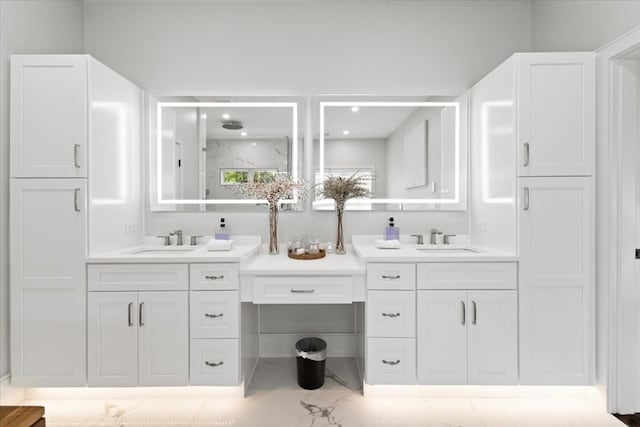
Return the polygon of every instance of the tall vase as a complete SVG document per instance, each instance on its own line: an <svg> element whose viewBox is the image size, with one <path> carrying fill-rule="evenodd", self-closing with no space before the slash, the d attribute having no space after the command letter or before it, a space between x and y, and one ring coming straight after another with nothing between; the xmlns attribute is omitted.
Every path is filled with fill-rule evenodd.
<svg viewBox="0 0 640 427"><path fill-rule="evenodd" d="M335 254L345 254L346 252L344 243L343 226L343 219L344 207L336 207L337 219L337 235L335 247Z"/></svg>
<svg viewBox="0 0 640 427"><path fill-rule="evenodd" d="M269 254L274 255L279 253L278 246L277 228L278 216L278 208L277 204L275 205L270 205L269 208Z"/></svg>

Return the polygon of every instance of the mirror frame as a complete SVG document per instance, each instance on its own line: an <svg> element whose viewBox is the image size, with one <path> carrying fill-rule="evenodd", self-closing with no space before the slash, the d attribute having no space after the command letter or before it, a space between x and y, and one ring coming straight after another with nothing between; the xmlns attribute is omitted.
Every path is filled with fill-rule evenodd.
<svg viewBox="0 0 640 427"><path fill-rule="evenodd" d="M299 151L298 124L298 102L290 101L275 102L267 101L237 102L207 102L159 101L158 98L165 98L165 96L150 97L149 108L150 121L149 126L150 134L148 139L149 145L149 194L150 210L164 212L183 211L174 207L182 205L202 205L202 210L188 210L194 212L206 211L204 205L260 205L267 204L267 200L257 199L163 199L161 190L162 182L162 150L159 149L162 143L162 119L161 113L163 107L196 107L227 108L231 107L244 108L291 108L292 116L292 136L291 175L294 179L298 179L299 175L298 155ZM281 205L289 205L293 207L299 203L299 198L296 194L293 199L281 201Z"/></svg>
<svg viewBox="0 0 640 427"><path fill-rule="evenodd" d="M435 205L431 207L427 206L421 209L411 209L410 211L454 210L458 211L467 210L468 166L469 104L468 92L458 96L461 101L426 101L422 102L406 101L319 101L320 114L319 125L319 173L323 180L327 176L326 171L324 154L325 148L325 107L443 107L456 106L455 153L455 197L448 199L423 199L375 198L367 199L373 207L370 211L393 210L403 211L403 205ZM396 209L376 209L375 204L396 204L400 207ZM332 210L325 207L318 207L319 201L314 200L312 204L314 210ZM352 210L362 210L357 208Z"/></svg>

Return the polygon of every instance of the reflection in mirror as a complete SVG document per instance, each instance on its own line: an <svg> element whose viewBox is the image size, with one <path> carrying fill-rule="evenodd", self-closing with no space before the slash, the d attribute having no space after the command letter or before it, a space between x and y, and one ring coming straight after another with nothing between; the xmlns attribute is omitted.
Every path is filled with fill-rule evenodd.
<svg viewBox="0 0 640 427"><path fill-rule="evenodd" d="M357 173L368 179L372 199L351 200L347 204L347 210L423 210L427 209L456 210L466 210L467 96L453 97L421 97L421 101L403 99L398 101L373 101L350 97L349 101L319 101L320 118L319 137L314 143L315 173L315 183L320 184L326 176L349 176ZM334 209L333 201L315 199L314 209Z"/></svg>
<svg viewBox="0 0 640 427"><path fill-rule="evenodd" d="M187 210L204 211L262 210L264 201L243 199L236 194L236 186L241 183L266 181L277 172L288 172L294 177L298 176L299 151L298 146L298 104L294 102L228 102L168 101L164 98L157 102L155 111L156 139L151 138L151 165L155 172L150 175L154 185L150 185L152 210L183 211ZM283 201L285 205L293 205L295 201Z"/></svg>

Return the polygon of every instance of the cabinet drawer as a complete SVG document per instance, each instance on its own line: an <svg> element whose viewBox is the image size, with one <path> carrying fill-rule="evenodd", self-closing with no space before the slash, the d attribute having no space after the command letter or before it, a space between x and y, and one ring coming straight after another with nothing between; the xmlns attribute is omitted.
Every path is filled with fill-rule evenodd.
<svg viewBox="0 0 640 427"><path fill-rule="evenodd" d="M190 328L191 338L238 338L239 311L239 295L238 291L194 291L190 293Z"/></svg>
<svg viewBox="0 0 640 427"><path fill-rule="evenodd" d="M285 304L289 303L302 304L352 303L352 277L340 276L338 277L255 277L253 283L253 301L257 304Z"/></svg>
<svg viewBox="0 0 640 427"><path fill-rule="evenodd" d="M415 339L411 338L367 338L366 371L366 382L369 384L415 384L416 380L416 370Z"/></svg>
<svg viewBox="0 0 640 427"><path fill-rule="evenodd" d="M188 269L186 264L94 264L88 266L88 291L134 291L157 290L188 290Z"/></svg>
<svg viewBox="0 0 640 427"><path fill-rule="evenodd" d="M400 289L415 289L415 264L378 263L373 264L367 264L367 289L374 289L393 290Z"/></svg>
<svg viewBox="0 0 640 427"><path fill-rule="evenodd" d="M417 265L417 285L418 289L517 289L517 268L516 263L423 263Z"/></svg>
<svg viewBox="0 0 640 427"><path fill-rule="evenodd" d="M190 351L190 385L226 386L236 386L239 382L239 341L236 339L196 339L191 340Z"/></svg>
<svg viewBox="0 0 640 427"><path fill-rule="evenodd" d="M403 337L410 338L415 336L415 310L415 291L368 291L367 296L366 308L367 314L367 335L371 337Z"/></svg>
<svg viewBox="0 0 640 427"><path fill-rule="evenodd" d="M238 271L238 264L230 263L219 263L215 264L190 264L190 286L191 290L236 290L239 288Z"/></svg>

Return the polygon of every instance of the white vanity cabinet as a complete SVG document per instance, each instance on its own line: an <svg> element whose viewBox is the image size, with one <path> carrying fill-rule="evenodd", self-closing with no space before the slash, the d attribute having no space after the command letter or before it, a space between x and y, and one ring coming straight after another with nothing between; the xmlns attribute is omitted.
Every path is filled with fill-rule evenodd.
<svg viewBox="0 0 640 427"><path fill-rule="evenodd" d="M416 313L415 288L415 263L368 263L366 267L366 278L367 292L365 308L366 328L366 383L371 384L415 384Z"/></svg>
<svg viewBox="0 0 640 427"><path fill-rule="evenodd" d="M239 290L239 265L235 263L190 264L190 309L190 359L189 368L191 385L225 386L237 386L240 381L240 316L241 312Z"/></svg>
<svg viewBox="0 0 640 427"><path fill-rule="evenodd" d="M514 263L422 263L418 265L417 294L417 380L419 384L517 384L517 295ZM448 290L444 288L443 283L448 283Z"/></svg>
<svg viewBox="0 0 640 427"><path fill-rule="evenodd" d="M188 384L189 313L188 294L188 266L179 264L90 264L88 268L88 385L93 386L159 386Z"/></svg>

